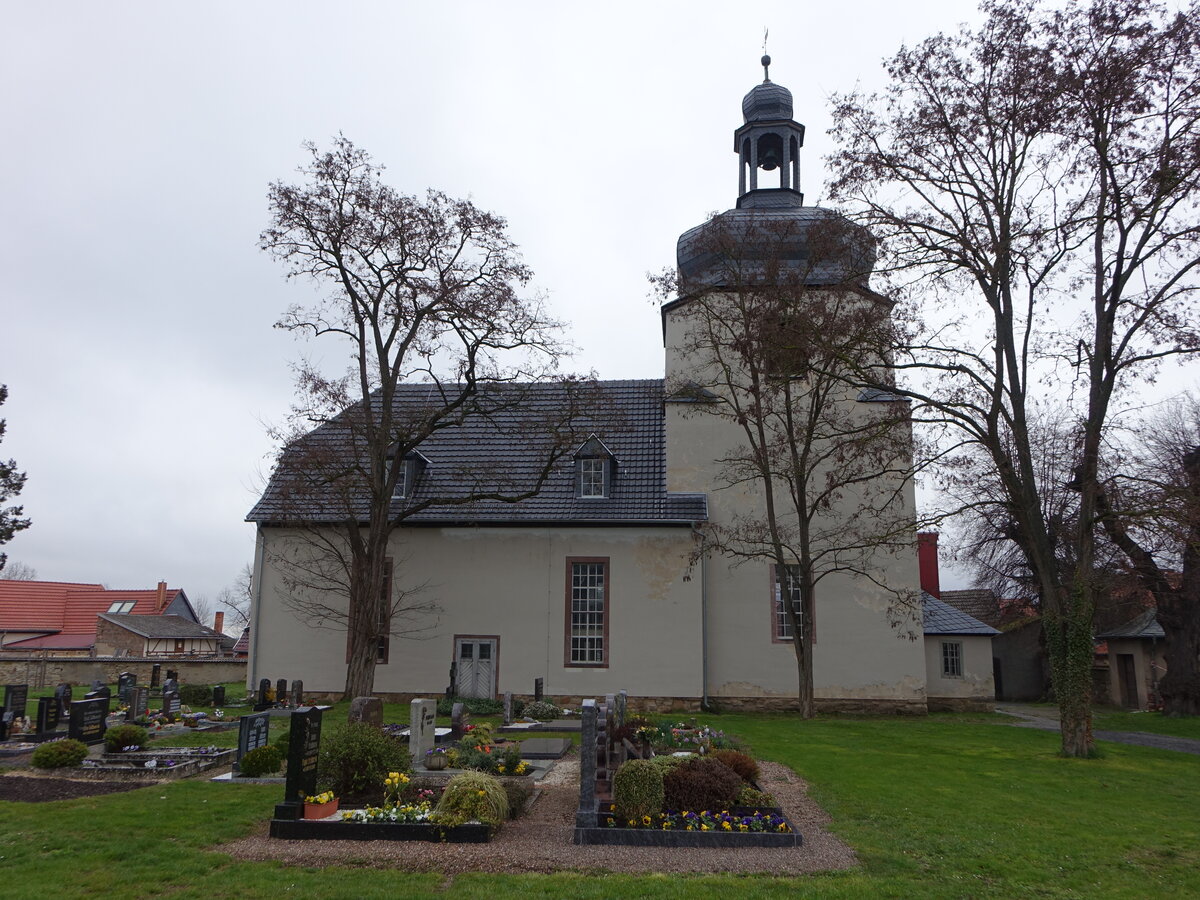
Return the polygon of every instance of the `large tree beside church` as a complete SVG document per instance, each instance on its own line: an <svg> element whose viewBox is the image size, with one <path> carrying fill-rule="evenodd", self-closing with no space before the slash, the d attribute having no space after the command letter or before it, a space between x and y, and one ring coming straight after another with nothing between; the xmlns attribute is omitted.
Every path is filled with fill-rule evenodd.
<svg viewBox="0 0 1200 900"><path fill-rule="evenodd" d="M284 575L288 603L305 622L348 633L346 696L370 695L381 642L426 628L437 606L401 577L405 560L396 558L392 536L407 518L434 504L523 499L536 491L571 442L569 401L539 433L525 435L535 475L518 486L507 485L492 472L464 472L458 482L471 485L452 497L414 497L421 442L440 431L460 426L466 419L497 420L506 408L522 403L522 386L554 378L561 353L556 324L525 291L531 275L499 216L432 190L423 197L405 195L383 182L381 170L366 152L340 136L327 151L311 145L301 184L274 182L268 192L271 222L261 235L261 247L285 265L289 278L302 277L317 286L318 297L290 308L276 326L336 346L349 370L331 372L310 360L298 364L295 411L272 483L282 510L281 523L301 536L282 558L270 560ZM558 379L567 398L576 396L573 379Z"/></svg>
<svg viewBox="0 0 1200 900"><path fill-rule="evenodd" d="M11 459L7 461L0 460L0 505L20 494L27 476L17 469L15 461ZM23 515L24 510L21 505L0 506L0 545L6 543L19 531L29 527L31 521ZM0 406L7 400L8 390L6 385L0 385ZM8 556L0 552L0 570L4 569ZM0 440L6 429L6 421L0 418Z"/></svg>
<svg viewBox="0 0 1200 900"><path fill-rule="evenodd" d="M1093 0L1053 10L1031 0L988 0L983 24L955 35L938 35L900 52L887 63L890 84L882 96L847 95L834 98L833 193L881 237L894 284L908 289L924 314L895 352L903 392L914 401L915 415L940 431L947 460L961 454L988 460L1000 493L1005 530L1019 547L1036 582L1061 720L1063 754L1082 757L1093 753L1090 703L1096 543L1102 509L1101 457L1115 404L1164 362L1200 352L1195 296L1200 257L1200 10L1194 3L1178 14L1151 0ZM1079 496L1070 535L1053 535L1041 492L1031 410L1046 395L1061 398L1069 407L1070 440L1078 462L1070 481ZM1070 543L1070 553L1055 553L1055 538Z"/></svg>

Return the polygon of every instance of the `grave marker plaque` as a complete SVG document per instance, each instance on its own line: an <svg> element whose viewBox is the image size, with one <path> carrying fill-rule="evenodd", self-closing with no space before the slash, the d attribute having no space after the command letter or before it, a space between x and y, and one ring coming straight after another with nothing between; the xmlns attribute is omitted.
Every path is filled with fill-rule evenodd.
<svg viewBox="0 0 1200 900"><path fill-rule="evenodd" d="M53 697L40 697L38 703L37 719L36 728L38 735L46 735L55 732L59 723L58 704L57 699Z"/></svg>
<svg viewBox="0 0 1200 900"><path fill-rule="evenodd" d="M68 737L89 744L97 744L103 742L106 728L106 720L108 709L108 699L101 697L76 701L71 704Z"/></svg>
<svg viewBox="0 0 1200 900"><path fill-rule="evenodd" d="M179 676L177 670L171 669L166 669L166 678L171 681L176 683L176 687L177 685Z"/></svg>
<svg viewBox="0 0 1200 900"><path fill-rule="evenodd" d="M221 707L225 705L226 701L226 689L224 685L214 685L212 691L213 698L212 701L214 707Z"/></svg>
<svg viewBox="0 0 1200 900"><path fill-rule="evenodd" d="M380 698L365 696L353 698L348 717L350 722L359 722L382 728L383 704Z"/></svg>
<svg viewBox="0 0 1200 900"><path fill-rule="evenodd" d="M317 765L319 753L322 710L316 707L306 707L292 713L284 801L276 806L275 817L279 819L298 819L302 815L304 796L316 794Z"/></svg>
<svg viewBox="0 0 1200 900"><path fill-rule="evenodd" d="M469 721L469 715L466 711L462 702L453 703L451 715L451 740L456 741L462 738L466 732L465 727Z"/></svg>
<svg viewBox="0 0 1200 900"><path fill-rule="evenodd" d="M0 715L0 739L7 739L13 727L16 718L25 718L28 689L28 684L9 684L5 686L3 711Z"/></svg>
<svg viewBox="0 0 1200 900"><path fill-rule="evenodd" d="M290 701L292 706L298 707L303 705L303 681L299 679L292 681Z"/></svg>
<svg viewBox="0 0 1200 900"><path fill-rule="evenodd" d="M152 665L151 672L150 687L155 688L160 686L161 672L161 664L156 663Z"/></svg>
<svg viewBox="0 0 1200 900"><path fill-rule="evenodd" d="M131 692L131 697L127 711L127 721L133 721L148 713L149 707L149 688L145 686L135 685Z"/></svg>
<svg viewBox="0 0 1200 900"><path fill-rule="evenodd" d="M409 746L413 766L425 766L427 751L433 749L435 741L436 704L435 700L418 698L411 701Z"/></svg>
<svg viewBox="0 0 1200 900"><path fill-rule="evenodd" d="M285 703L287 699L288 680L282 678L277 681L274 698L279 703Z"/></svg>
<svg viewBox="0 0 1200 900"><path fill-rule="evenodd" d="M118 696L120 704L128 706L132 701L132 692L137 683L137 677L135 673L127 672L122 672L118 678Z"/></svg>
<svg viewBox="0 0 1200 900"><path fill-rule="evenodd" d="M178 691L164 691L163 696L163 701L162 712L171 717L178 717L181 709L181 700Z"/></svg>
<svg viewBox="0 0 1200 900"><path fill-rule="evenodd" d="M537 703L543 701L544 679L540 677L535 679L534 686L534 698Z"/></svg>
<svg viewBox="0 0 1200 900"><path fill-rule="evenodd" d="M269 679L264 678L260 680L256 698L255 711L260 711L269 708L271 705L270 693L271 695L271 684Z"/></svg>
<svg viewBox="0 0 1200 900"><path fill-rule="evenodd" d="M243 716L239 721L239 733L235 764L234 769L240 771L240 761L245 754L269 743L270 715L264 712Z"/></svg>

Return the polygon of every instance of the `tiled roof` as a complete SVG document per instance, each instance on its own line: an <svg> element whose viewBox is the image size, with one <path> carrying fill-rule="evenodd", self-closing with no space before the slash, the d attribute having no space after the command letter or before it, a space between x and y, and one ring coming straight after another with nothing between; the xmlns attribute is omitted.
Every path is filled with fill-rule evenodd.
<svg viewBox="0 0 1200 900"><path fill-rule="evenodd" d="M924 634L995 635L1001 633L996 629L937 599L927 592L922 592L923 618Z"/></svg>
<svg viewBox="0 0 1200 900"><path fill-rule="evenodd" d="M0 580L0 630L11 631L58 631L62 629L67 597L74 590L104 590L100 584L5 580Z"/></svg>
<svg viewBox="0 0 1200 900"><path fill-rule="evenodd" d="M999 601L991 589L971 589L969 590L945 590L941 591L940 599L951 606L985 623L995 626L999 625L1001 614Z"/></svg>
<svg viewBox="0 0 1200 900"><path fill-rule="evenodd" d="M483 402L495 404L491 416L469 415L459 424L436 432L420 444L419 452L427 461L410 498L393 500L392 513L399 516L406 504L438 501L404 519L407 524L577 524L659 523L684 525L707 517L707 500L704 494L672 494L666 490L663 380L597 382L590 415L577 415L567 423L574 440L536 496L513 503L498 499L453 503L484 491L513 495L534 489L546 443L547 424L563 420L571 402L564 387L552 384L520 384L491 389ZM289 448L247 521L265 523L342 521L350 513L365 521L366 498L350 477L317 479L303 477L303 454L317 452L342 461L337 470L353 473L353 433L344 415L312 431ZM574 451L593 432L612 453L617 462L607 498L577 498ZM395 405L400 419L418 416L437 406L430 384L402 384Z"/></svg>
<svg viewBox="0 0 1200 900"><path fill-rule="evenodd" d="M99 617L139 635L149 638L208 638L217 639L221 636L210 628L176 615L151 615L102 613Z"/></svg>
<svg viewBox="0 0 1200 900"><path fill-rule="evenodd" d="M249 627L245 627L234 645L232 649L234 653L239 654L248 653L249 647Z"/></svg>
<svg viewBox="0 0 1200 900"><path fill-rule="evenodd" d="M95 635L94 631L90 634L52 634L4 644L4 650L33 650L44 649L67 650L88 650L95 644Z"/></svg>
<svg viewBox="0 0 1200 900"><path fill-rule="evenodd" d="M1158 622L1156 616L1156 610L1150 608L1133 620L1118 628L1095 636L1099 639L1130 638L1153 638L1162 639L1165 635L1163 628Z"/></svg>

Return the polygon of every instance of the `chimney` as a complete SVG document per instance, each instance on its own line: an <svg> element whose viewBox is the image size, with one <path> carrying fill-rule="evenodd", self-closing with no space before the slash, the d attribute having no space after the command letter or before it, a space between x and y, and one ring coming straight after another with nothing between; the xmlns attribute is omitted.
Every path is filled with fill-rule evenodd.
<svg viewBox="0 0 1200 900"><path fill-rule="evenodd" d="M166 606L166 597L167 583L164 581L160 581L157 586L156 609L158 613L162 613Z"/></svg>
<svg viewBox="0 0 1200 900"><path fill-rule="evenodd" d="M934 532L918 533L918 557L921 589L940 599L940 587L938 565L938 534Z"/></svg>
<svg viewBox="0 0 1200 900"><path fill-rule="evenodd" d="M213 630L219 634L223 633L224 615L224 611L219 611L215 613Z"/></svg>

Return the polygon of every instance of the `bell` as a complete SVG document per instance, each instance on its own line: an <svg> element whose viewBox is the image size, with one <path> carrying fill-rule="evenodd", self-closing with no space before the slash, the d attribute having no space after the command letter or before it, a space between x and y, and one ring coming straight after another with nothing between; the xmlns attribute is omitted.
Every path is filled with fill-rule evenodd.
<svg viewBox="0 0 1200 900"><path fill-rule="evenodd" d="M778 167L780 163L778 152L773 147L764 152L760 160L760 167L767 171L772 171Z"/></svg>

